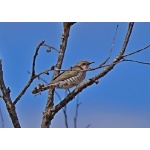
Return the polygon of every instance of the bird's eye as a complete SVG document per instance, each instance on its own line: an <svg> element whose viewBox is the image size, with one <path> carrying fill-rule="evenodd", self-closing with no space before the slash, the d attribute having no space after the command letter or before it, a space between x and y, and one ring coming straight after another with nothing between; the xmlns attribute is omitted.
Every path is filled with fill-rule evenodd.
<svg viewBox="0 0 150 150"><path fill-rule="evenodd" d="M86 65L84 62L83 65Z"/></svg>

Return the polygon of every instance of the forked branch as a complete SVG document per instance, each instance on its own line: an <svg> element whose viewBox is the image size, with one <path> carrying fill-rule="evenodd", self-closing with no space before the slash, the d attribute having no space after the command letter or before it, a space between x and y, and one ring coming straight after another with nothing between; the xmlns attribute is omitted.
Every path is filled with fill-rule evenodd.
<svg viewBox="0 0 150 150"><path fill-rule="evenodd" d="M63 27L63 31L61 41L59 54L57 62L55 66L56 69L61 69L62 64L64 57L67 44L68 39L71 26L75 23L73 22L74 23L68 22L64 22L63 25L64 29ZM41 127L46 128L48 128L50 124L53 117L53 116L50 111L50 110L54 105L53 100L54 102L53 98L54 94L54 89L50 89L48 93L48 97L46 106L45 110L43 114L43 118ZM55 70L53 76L53 78L59 75L60 71L59 70Z"/></svg>
<svg viewBox="0 0 150 150"><path fill-rule="evenodd" d="M134 24L135 23L129 23L128 29L126 34L124 42L122 48L119 53L118 55L111 64L106 67L103 71L99 73L95 76L89 79L83 83L78 86L70 93L58 104L51 108L50 111L51 119L53 119L53 118L57 112L61 109L76 96L76 95L89 86L95 83L95 81L96 81L103 77L112 70L115 65L120 62L121 59L123 59L123 55L125 51L130 38L130 34L131 35Z"/></svg>
<svg viewBox="0 0 150 150"><path fill-rule="evenodd" d="M36 49L35 53L33 57L32 68L32 70L30 78L28 82L20 93L14 101L13 104L15 105L20 99L24 94L31 84L36 77L35 72L35 68L36 58L37 58L40 47L45 43L45 41L41 41L43 42L40 42Z"/></svg>

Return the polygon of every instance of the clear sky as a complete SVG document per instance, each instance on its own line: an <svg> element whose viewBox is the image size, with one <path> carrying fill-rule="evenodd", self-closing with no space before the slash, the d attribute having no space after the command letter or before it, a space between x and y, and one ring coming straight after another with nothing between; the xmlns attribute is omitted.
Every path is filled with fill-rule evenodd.
<svg viewBox="0 0 150 150"><path fill-rule="evenodd" d="M79 95L79 99L82 103L79 109L78 123L78 127L86 127L89 123L93 127L150 127L150 81L149 77L150 73L150 66L127 62L119 64L111 71L105 77L101 78L98 85L94 84L83 91ZM5 83L11 90L11 95L12 99L15 99L27 82L30 76L27 71L31 72L31 64L35 50L38 44L43 40L48 44L58 49L61 41L62 23L43 23L0 23L0 57L3 61L3 67ZM112 55L112 60L120 50L128 27L128 23L109 23L94 23L78 23L73 26L71 30L62 69L66 69L73 65L80 60L87 60L96 62L92 66L92 67L96 66L106 59L112 46L112 42L117 24L119 25ZM40 95L35 97L31 92L34 87L38 85L38 81L36 80L27 91L20 101L17 103L16 107L19 119L22 127L41 127L42 112L44 111L47 98L47 90ZM150 44L150 23L135 23L133 31L126 52L128 53L144 47ZM45 70L56 63L57 57L57 52L53 51L50 53L46 53L46 48L41 48L37 61L36 70L38 72ZM143 52L130 57L131 59L148 62L150 61L150 49L148 49ZM52 127L64 127L64 117L62 111L59 111L52 122ZM3 101L1 99L0 105L4 120L4 127L12 127L12 124L10 120ZM73 127L73 119L75 112L75 107L76 101L74 100L68 104L69 127ZM87 73L86 79L93 76L101 70L97 70ZM49 76L43 74L42 78L49 82L51 79L52 71ZM57 91L63 99L65 94L64 90L57 89ZM55 94L55 103L59 103L59 100Z"/></svg>

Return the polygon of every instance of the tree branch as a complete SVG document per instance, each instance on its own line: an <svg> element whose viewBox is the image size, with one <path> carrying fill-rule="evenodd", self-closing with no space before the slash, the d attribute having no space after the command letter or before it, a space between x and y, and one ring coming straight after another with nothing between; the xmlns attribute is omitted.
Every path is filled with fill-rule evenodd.
<svg viewBox="0 0 150 150"><path fill-rule="evenodd" d="M43 74L45 74L49 75L49 72L54 70L55 71L65 71L68 69L55 69L55 68L53 65L51 68L40 73L34 76L34 78L41 78L39 77ZM104 67L104 66L109 59L108 57L107 59L98 66L93 68L85 69L84 70L80 70L81 72L86 71L91 71ZM37 85L40 87L35 87L32 92L34 94L36 94L40 92L38 91L41 87L41 85ZM75 71L73 70L72 70L70 71ZM79 71L78 69L77 71ZM47 82L46 84L48 84Z"/></svg>
<svg viewBox="0 0 150 150"><path fill-rule="evenodd" d="M62 109L63 111L65 122L65 127L68 128L69 127L68 122L67 110L67 106L66 106ZM61 103L61 98L59 94L55 91L55 93L58 97L58 98ZM67 90L66 89L66 93L65 96L67 94Z"/></svg>
<svg viewBox="0 0 150 150"><path fill-rule="evenodd" d="M67 106L64 106L62 110L63 110L64 117L65 121L65 127L68 128L69 127L68 122L67 110Z"/></svg>
<svg viewBox="0 0 150 150"><path fill-rule="evenodd" d="M67 23L63 23L64 29L63 27L63 32L61 40L60 49L58 58L57 63L56 62L55 68L59 69L61 68L64 57L65 52L67 44L67 42L69 35L70 30L71 26L75 23L65 22ZM46 106L45 111L43 114L43 118L42 122L41 127L46 128L46 127L48 128L51 123L51 121L53 117L53 116L50 111L50 110L53 106L54 105L53 101L54 89L50 89L48 93L48 98ZM59 75L60 71L54 71L54 73L53 78Z"/></svg>
<svg viewBox="0 0 150 150"><path fill-rule="evenodd" d="M123 56L124 58L129 56L140 52L150 47L150 45L149 45L145 47L135 51L131 53L127 54Z"/></svg>
<svg viewBox="0 0 150 150"><path fill-rule="evenodd" d="M68 128L69 128L68 119L67 110L67 106L65 106L62 108L63 112L65 121L65 127ZM65 97L67 94L67 90L65 90ZM60 101L61 103L61 99L59 95Z"/></svg>
<svg viewBox="0 0 150 150"><path fill-rule="evenodd" d="M44 43L46 41L41 41L38 45L36 49L35 53L33 57L32 68L32 70L30 78L28 82L20 93L14 101L13 104L15 105L20 99L24 94L33 81L36 77L35 72L35 67L36 59L38 55L38 52L40 48Z"/></svg>
<svg viewBox="0 0 150 150"><path fill-rule="evenodd" d="M145 62L133 60L125 59L124 59L120 62L126 61L131 62L138 63L146 65L150 65L150 62Z"/></svg>
<svg viewBox="0 0 150 150"><path fill-rule="evenodd" d="M122 48L119 53L118 55L111 64L106 67L103 71L92 78L89 79L83 83L79 85L70 93L58 104L53 107L50 111L52 115L51 118L52 120L54 116L62 107L64 107L69 102L79 93L84 89L93 84L97 80L103 77L104 76L113 69L113 68L123 57L123 55L125 51L130 38L131 33L133 28L134 23L129 23L128 29L126 35Z"/></svg>
<svg viewBox="0 0 150 150"><path fill-rule="evenodd" d="M122 50L120 52L120 54L119 54L117 59L122 59L124 53L128 44L131 33L133 28L134 24L132 21L130 24L129 22L128 30L125 38L124 43L122 47Z"/></svg>
<svg viewBox="0 0 150 150"><path fill-rule="evenodd" d="M74 120L74 128L77 128L77 122L78 114L79 106L81 105L81 101L79 104L79 98L77 96L76 103L75 115Z"/></svg>
<svg viewBox="0 0 150 150"><path fill-rule="evenodd" d="M59 53L59 50L58 50L52 46L50 46L47 44L43 44L43 46L49 47L48 48L47 52L51 52L51 49L53 49Z"/></svg>
<svg viewBox="0 0 150 150"><path fill-rule="evenodd" d="M35 67L36 59L38 55L38 52L40 48L45 42L44 40L40 42L36 49L34 56L33 56L32 69L31 77L34 77L35 75Z"/></svg>
<svg viewBox="0 0 150 150"><path fill-rule="evenodd" d="M3 96L3 99L6 105L7 110L14 126L15 128L19 128L21 127L18 119L14 104L13 104L11 99L10 96L10 89L8 88L6 88L3 78L2 64L2 60L0 60L0 88L2 92Z"/></svg>
<svg viewBox="0 0 150 150"><path fill-rule="evenodd" d="M112 43L112 46L109 53L109 57L108 58L112 57L111 56L111 54L113 50L114 46L117 33L117 32L119 25L117 25L116 28L115 32Z"/></svg>

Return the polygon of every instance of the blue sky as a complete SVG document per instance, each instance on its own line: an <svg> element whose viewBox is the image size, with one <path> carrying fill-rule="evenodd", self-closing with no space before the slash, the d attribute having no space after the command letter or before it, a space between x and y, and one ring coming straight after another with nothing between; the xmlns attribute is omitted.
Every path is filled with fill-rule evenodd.
<svg viewBox="0 0 150 150"><path fill-rule="evenodd" d="M149 77L150 71L150 66L127 62L119 64L111 71L105 77L101 78L98 85L94 84L86 89L81 93L79 95L79 99L82 103L79 109L78 123L78 127L84 127L89 124L93 127L150 127L150 81ZM3 68L5 81L6 85L10 87L12 99L15 99L27 82L30 76L26 71L31 71L31 64L36 46L43 40L48 44L58 49L61 39L62 27L62 23L29 23L0 23L0 57L3 61ZM87 60L96 62L92 66L96 66L106 59L112 46L112 42L117 24L119 24L119 26L112 55L112 60L120 50L127 30L128 23L109 23L94 23L77 23L72 27L69 38L65 57L62 68L66 69L73 65L80 60ZM42 93L42 95L34 97L31 91L38 83L37 79L31 86L22 98L16 105L17 111L20 121L22 127L40 127L42 116L42 112L44 111L47 98L47 91ZM126 52L129 53L133 51L144 47L150 44L149 36L150 34L150 23L135 23L134 27ZM39 72L44 70L55 64L57 58L57 54L54 50L50 53L46 53L46 48L41 48L37 61L36 67L36 71ZM131 59L148 62L150 61L150 49L148 49L143 52L130 57ZM73 127L73 119L75 112L75 99L68 104L69 127ZM64 117L61 110L55 117L52 123L52 127L64 127ZM0 101L0 105L3 113L5 127L13 127L10 120L3 101ZM93 76L101 70L97 70L87 73L86 79ZM43 74L42 78L49 82L51 79L52 71L49 76ZM64 90L57 89L57 91L63 99L65 94ZM59 100L55 94L55 103L59 103Z"/></svg>

